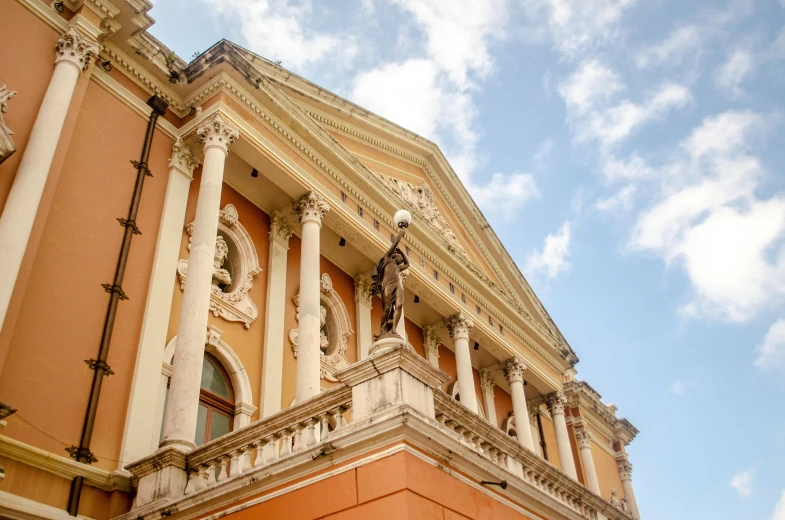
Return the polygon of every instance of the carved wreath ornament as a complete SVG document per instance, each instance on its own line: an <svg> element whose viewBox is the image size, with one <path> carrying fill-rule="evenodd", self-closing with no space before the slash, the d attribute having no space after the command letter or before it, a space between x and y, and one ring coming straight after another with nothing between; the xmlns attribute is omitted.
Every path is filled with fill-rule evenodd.
<svg viewBox="0 0 785 520"><path fill-rule="evenodd" d="M320 307L321 367L320 374L321 378L331 381L337 381L331 374L349 365L345 355L348 337L353 333L348 313L344 304L333 287L333 283L329 275L325 273L321 276L320 291ZM292 348L295 359L298 353L299 329L295 328L289 331L288 337ZM299 294L292 299L297 308L296 319L299 323L300 316L299 309Z"/></svg>
<svg viewBox="0 0 785 520"><path fill-rule="evenodd" d="M213 277L211 288L210 309L214 316L223 318L228 321L241 322L247 330L258 315L258 310L248 293L253 286L253 278L262 271L252 239L240 222L238 212L232 204L228 204L219 213L218 235L216 242ZM188 259L180 259L177 270L181 290L184 289L188 265ZM185 227L190 238L193 233L193 222Z"/></svg>

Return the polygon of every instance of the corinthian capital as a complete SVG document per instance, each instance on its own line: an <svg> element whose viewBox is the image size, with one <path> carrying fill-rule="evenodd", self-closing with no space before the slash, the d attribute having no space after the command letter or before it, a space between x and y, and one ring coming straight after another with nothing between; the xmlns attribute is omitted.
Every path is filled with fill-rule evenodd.
<svg viewBox="0 0 785 520"><path fill-rule="evenodd" d="M524 372L527 367L518 357L512 357L503 362L502 368L505 378L509 384L516 382L523 382L524 378Z"/></svg>
<svg viewBox="0 0 785 520"><path fill-rule="evenodd" d="M293 203L293 210L299 215L301 224L308 222L315 222L321 226L323 217L330 209L329 205L320 195L312 191Z"/></svg>
<svg viewBox="0 0 785 520"><path fill-rule="evenodd" d="M182 139L178 137L173 145L173 151L169 163L170 169L172 168L176 169L189 178L192 179L194 170L199 163L199 161L194 153Z"/></svg>
<svg viewBox="0 0 785 520"><path fill-rule="evenodd" d="M197 133L200 137L201 141L204 145L205 150L212 147L217 147L228 153L229 146L234 143L239 136L239 131L228 123L220 113L217 113L206 121L197 129Z"/></svg>
<svg viewBox="0 0 785 520"><path fill-rule="evenodd" d="M626 459L621 459L617 461L618 470L620 474L621 480L631 480L632 464Z"/></svg>
<svg viewBox="0 0 785 520"><path fill-rule="evenodd" d="M354 278L355 286L355 302L363 304L368 307L371 307L372 303L372 296L371 298L372 286L370 276L366 274L361 274Z"/></svg>
<svg viewBox="0 0 785 520"><path fill-rule="evenodd" d="M101 48L98 43L80 34L73 26L69 26L65 33L58 40L55 47L56 57L55 63L66 62L70 63L77 67L80 72L87 69L93 56L97 55Z"/></svg>
<svg viewBox="0 0 785 520"><path fill-rule="evenodd" d="M270 226L269 236L271 241L276 242L288 248L288 243L292 233L291 229L289 226L287 219L283 214L277 212L273 214Z"/></svg>
<svg viewBox="0 0 785 520"><path fill-rule="evenodd" d="M459 313L446 319L446 325L452 339L464 338L468 339L470 331L474 324L472 320L463 313Z"/></svg>
<svg viewBox="0 0 785 520"><path fill-rule="evenodd" d="M480 385L482 389L483 393L487 394L494 395L494 383L490 368L486 367L479 370L480 380Z"/></svg>
<svg viewBox="0 0 785 520"><path fill-rule="evenodd" d="M590 445L592 436L590 431L584 426L578 426L575 431L578 444L580 448L590 448Z"/></svg>
<svg viewBox="0 0 785 520"><path fill-rule="evenodd" d="M559 391L550 393L548 396L547 402L552 415L553 414L564 414L564 408L567 401L563 393Z"/></svg>
<svg viewBox="0 0 785 520"><path fill-rule="evenodd" d="M440 340L438 335L432 326L428 326L423 329L423 336L425 351L427 355L429 353L437 359L439 358L439 350Z"/></svg>

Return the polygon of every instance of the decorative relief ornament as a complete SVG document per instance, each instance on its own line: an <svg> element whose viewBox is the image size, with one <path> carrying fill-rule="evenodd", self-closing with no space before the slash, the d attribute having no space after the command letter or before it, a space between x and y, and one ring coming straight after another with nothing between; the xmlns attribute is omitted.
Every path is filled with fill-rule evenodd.
<svg viewBox="0 0 785 520"><path fill-rule="evenodd" d="M502 368L505 378L508 382L510 384L517 381L523 382L524 378L524 372L527 367L518 357L512 357L503 362Z"/></svg>
<svg viewBox="0 0 785 520"><path fill-rule="evenodd" d="M203 144L205 149L212 147L218 147L227 152L230 145L234 143L239 136L238 130L230 125L220 113L216 113L201 126L197 129L197 133L200 137L200 140Z"/></svg>
<svg viewBox="0 0 785 520"><path fill-rule="evenodd" d="M626 459L621 459L617 461L617 464L620 475L621 480L631 480L631 473L633 468L631 463Z"/></svg>
<svg viewBox="0 0 785 520"><path fill-rule="evenodd" d="M210 310L214 316L223 318L228 321L241 322L247 330L258 315L257 307L248 294L253 285L253 278L263 270L259 266L256 250L252 239L240 222L238 213L234 205L228 204L219 213L218 233L214 259L214 267L210 299ZM188 265L188 259L181 259L178 263L177 273L181 289L184 289ZM193 222L185 227L190 238L193 232Z"/></svg>
<svg viewBox="0 0 785 520"><path fill-rule="evenodd" d="M87 69L93 56L97 55L102 48L99 44L80 34L73 26L69 26L65 33L58 40L55 48L56 58L55 62L59 63L63 61L71 63L77 67L81 72Z"/></svg>
<svg viewBox="0 0 785 520"><path fill-rule="evenodd" d="M323 217L330 209L329 205L318 193L311 191L293 203L292 207L299 218L301 223L311 222L315 222L321 226Z"/></svg>
<svg viewBox="0 0 785 520"><path fill-rule="evenodd" d="M586 427L581 426L576 429L576 437L580 448L590 448L591 440L592 436L590 431Z"/></svg>
<svg viewBox="0 0 785 520"><path fill-rule="evenodd" d="M446 320L446 325L450 334L451 338L455 339L462 338L466 338L468 339L470 331L474 324L470 318L461 312L452 316Z"/></svg>
<svg viewBox="0 0 785 520"><path fill-rule="evenodd" d="M442 217L436 205L429 185L424 183L420 186L405 182L383 174L375 172L376 176L383 182L385 186L397 194L418 214L448 242L448 250L466 256L466 252L459 243L446 220Z"/></svg>
<svg viewBox="0 0 785 520"><path fill-rule="evenodd" d="M320 281L320 336L321 364L320 377L332 381L338 381L333 377L334 373L348 366L345 354L348 347L348 338L353 332L348 312L338 294L334 289L332 280L328 274L324 273ZM292 348L294 357L297 358L298 351L299 329L295 328L289 331L288 337ZM299 323L299 294L292 299L296 307L296 319Z"/></svg>
<svg viewBox="0 0 785 520"><path fill-rule="evenodd" d="M566 402L566 398L563 393L557 391L552 393L548 395L548 401L547 401L551 414L564 414L564 409Z"/></svg>
<svg viewBox="0 0 785 520"><path fill-rule="evenodd" d="M194 153L179 136L173 145L173 152L169 162L170 168L176 168L190 178L193 178L193 171L200 162Z"/></svg>
<svg viewBox="0 0 785 520"><path fill-rule="evenodd" d="M15 134L6 125L4 121L3 114L7 112L7 101L17 94L17 92L9 90L5 84L0 89L0 164L17 150L11 136Z"/></svg>

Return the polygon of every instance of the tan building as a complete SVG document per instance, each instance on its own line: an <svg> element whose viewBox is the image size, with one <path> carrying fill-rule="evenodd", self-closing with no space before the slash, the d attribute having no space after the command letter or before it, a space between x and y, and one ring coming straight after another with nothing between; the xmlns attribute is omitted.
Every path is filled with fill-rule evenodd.
<svg viewBox="0 0 785 520"><path fill-rule="evenodd" d="M436 145L228 41L222 41L188 64L149 34L149 0L4 0L0 12L0 396L2 404L0 516L15 518L69 518L69 513L91 518L418 518L639 519L625 447L638 432L576 374L576 357ZM381 322L381 301L372 295L370 273L398 231L392 217L401 208L414 216L401 248L409 258L401 334L410 346L370 352Z"/></svg>

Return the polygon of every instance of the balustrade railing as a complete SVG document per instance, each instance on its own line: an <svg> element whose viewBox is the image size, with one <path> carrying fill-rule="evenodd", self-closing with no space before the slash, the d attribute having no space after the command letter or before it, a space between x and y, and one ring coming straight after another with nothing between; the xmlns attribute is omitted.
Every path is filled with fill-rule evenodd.
<svg viewBox="0 0 785 520"><path fill-rule="evenodd" d="M444 392L435 389L434 393L436 420L453 434L454 438L511 474L521 479L589 520L596 520L599 512L609 519L625 520L632 518L566 475L559 469L519 444L516 440L467 409Z"/></svg>
<svg viewBox="0 0 785 520"><path fill-rule="evenodd" d="M265 419L251 424L242 429L209 442L189 453L186 460L188 479L185 494L189 495L204 490L221 482L292 456L322 444L328 444L330 439L340 432L346 425L345 413L351 408L351 388L341 385L310 400L287 409Z"/></svg>

